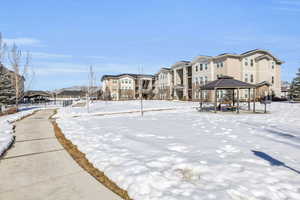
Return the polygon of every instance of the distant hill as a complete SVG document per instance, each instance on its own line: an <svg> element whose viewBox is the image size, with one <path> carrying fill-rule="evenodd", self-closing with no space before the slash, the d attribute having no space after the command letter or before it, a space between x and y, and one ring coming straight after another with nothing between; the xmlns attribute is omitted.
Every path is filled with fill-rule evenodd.
<svg viewBox="0 0 300 200"><path fill-rule="evenodd" d="M70 87L59 89L52 92L59 93L65 91L82 91L86 92L88 89L88 87L87 86L74 86ZM99 87L93 87L92 91L93 89L93 91L97 91L101 89L101 87L97 86Z"/></svg>

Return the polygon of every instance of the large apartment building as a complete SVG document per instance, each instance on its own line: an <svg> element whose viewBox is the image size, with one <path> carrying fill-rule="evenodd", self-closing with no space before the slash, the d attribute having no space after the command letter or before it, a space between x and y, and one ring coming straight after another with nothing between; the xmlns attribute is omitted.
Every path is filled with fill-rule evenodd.
<svg viewBox="0 0 300 200"><path fill-rule="evenodd" d="M266 50L256 49L240 54L226 53L215 56L197 56L191 61L179 61L169 67L171 68L162 68L155 76L147 75L125 74L114 76L107 75L102 78L103 82L103 92L108 91L111 95L112 99L134 99L138 97L139 85L139 80L147 80L147 92L145 91L146 97L143 92L143 97L159 99L196 100L200 99L199 89L202 85L218 79L218 77L225 76L230 76L238 80L253 84L268 84L275 95L276 96L281 97L281 65L283 62ZM214 94L211 92L204 92L204 98L208 100L214 99ZM240 91L241 99L246 98L250 95L246 92ZM222 96L222 91L220 91L220 95ZM153 93L155 95L148 95Z"/></svg>
<svg viewBox="0 0 300 200"><path fill-rule="evenodd" d="M101 80L103 83L102 88L104 97L113 100L123 100L136 99L140 97L141 94L145 99L149 99L153 98L154 94L153 92L154 90L154 86L155 80L153 75L137 74L121 74L117 75L104 75Z"/></svg>
<svg viewBox="0 0 300 200"><path fill-rule="evenodd" d="M214 57L202 56L197 57L192 61L193 75L193 85L202 85L206 83L217 79L218 77L226 75L245 82L253 84L259 84L263 82L270 83L270 88L276 96L281 97L281 65L283 62L274 56L269 52L264 50L256 49L240 54L231 54L225 53ZM195 99L199 98L198 92L199 91L195 89L193 93ZM247 92L241 92L241 97L247 98Z"/></svg>
<svg viewBox="0 0 300 200"><path fill-rule="evenodd" d="M268 83L272 86L269 86L276 96L281 97L281 65L283 62L269 52L264 50L256 49L240 54L231 54L227 53L216 56L196 56L191 62L187 61L180 61L171 66L173 77L173 82L169 83L166 87L173 88L173 99L192 100L197 100L200 98L199 89L202 85L215 80L222 75L231 76L236 79L253 84ZM205 92L204 97L209 100L215 98L211 92ZM242 98L247 98L248 93L242 91L240 94ZM161 78L159 76L156 82L161 82Z"/></svg>

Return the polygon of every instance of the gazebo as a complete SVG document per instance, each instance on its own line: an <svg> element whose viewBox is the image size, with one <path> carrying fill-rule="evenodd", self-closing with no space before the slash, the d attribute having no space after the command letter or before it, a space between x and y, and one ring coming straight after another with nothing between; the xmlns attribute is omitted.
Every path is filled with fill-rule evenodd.
<svg viewBox="0 0 300 200"><path fill-rule="evenodd" d="M239 113L240 111L239 105L240 103L240 90L248 90L248 109L250 112L251 108L250 106L251 102L251 98L250 93L251 95L251 88L253 91L253 112L255 112L256 88L256 86L242 81L237 80L230 76L221 76L216 80L208 83L200 87L200 109L202 112L203 108L203 91L208 91L206 90L212 91L213 89L214 93L214 111L216 114L217 110L217 102L218 104L217 95L218 91L221 90L231 91L232 97L233 107L235 103L235 91L237 95L236 100L237 105L236 108L236 112Z"/></svg>
<svg viewBox="0 0 300 200"><path fill-rule="evenodd" d="M33 90L25 92L24 97L24 98L26 101L35 102L44 102L48 100L51 96L51 94L47 92L43 91L40 91Z"/></svg>

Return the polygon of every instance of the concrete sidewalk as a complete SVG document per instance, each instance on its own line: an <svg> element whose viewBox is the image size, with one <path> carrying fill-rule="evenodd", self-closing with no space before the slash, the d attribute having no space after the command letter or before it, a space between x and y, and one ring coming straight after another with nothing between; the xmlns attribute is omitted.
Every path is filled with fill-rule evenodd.
<svg viewBox="0 0 300 200"><path fill-rule="evenodd" d="M53 112L50 110L43 110L27 118L16 123L16 141L14 145L0 161L0 199L19 200L91 200L95 199L112 200L120 200L121 198L102 185L80 167L70 156L64 149L57 140L52 125L48 119Z"/></svg>

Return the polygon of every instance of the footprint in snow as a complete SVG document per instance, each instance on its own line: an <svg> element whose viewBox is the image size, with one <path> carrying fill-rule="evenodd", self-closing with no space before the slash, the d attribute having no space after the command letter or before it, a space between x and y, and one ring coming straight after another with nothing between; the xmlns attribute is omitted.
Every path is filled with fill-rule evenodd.
<svg viewBox="0 0 300 200"><path fill-rule="evenodd" d="M219 155L219 157L224 158L229 155L230 155L240 152L240 150L236 148L231 145L225 145L225 146L220 148L216 150L216 153L220 154Z"/></svg>
<svg viewBox="0 0 300 200"><path fill-rule="evenodd" d="M168 150L184 153L189 152L188 147L184 146L185 145L175 144L170 144L167 148Z"/></svg>

